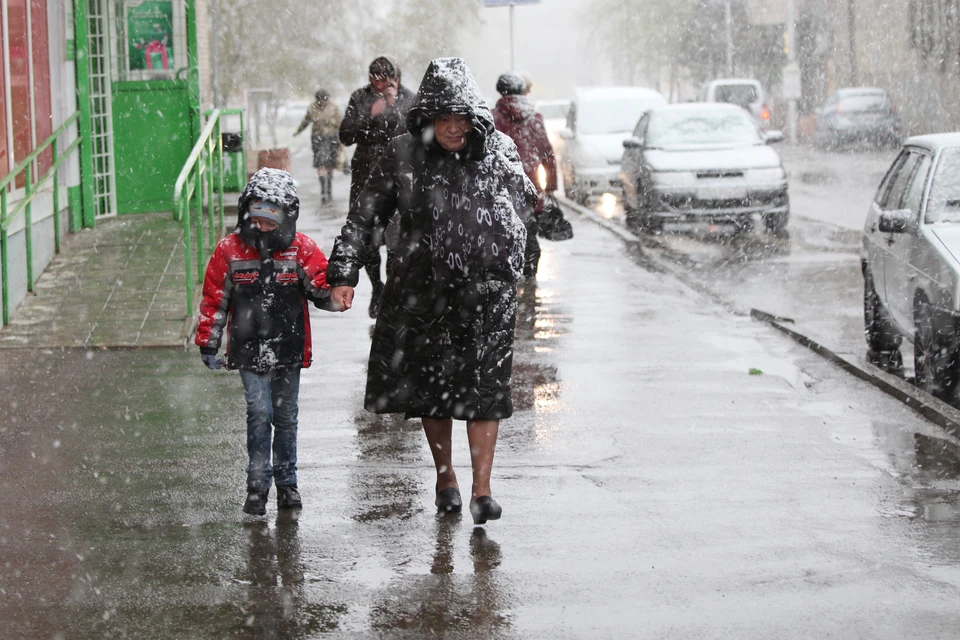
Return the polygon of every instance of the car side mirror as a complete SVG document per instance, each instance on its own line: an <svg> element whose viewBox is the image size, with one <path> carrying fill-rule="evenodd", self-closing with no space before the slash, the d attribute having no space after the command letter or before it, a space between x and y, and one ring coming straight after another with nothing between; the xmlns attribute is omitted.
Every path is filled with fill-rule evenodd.
<svg viewBox="0 0 960 640"><path fill-rule="evenodd" d="M632 136L627 138L622 141L622 146L626 149L638 149L643 147L643 141L636 137Z"/></svg>
<svg viewBox="0 0 960 640"><path fill-rule="evenodd" d="M768 130L764 135L765 144L779 143L784 141L785 137L782 131L776 130Z"/></svg>
<svg viewBox="0 0 960 640"><path fill-rule="evenodd" d="M558 135L563 139L570 139L574 138L574 133L569 127L565 127L558 130Z"/></svg>
<svg viewBox="0 0 960 640"><path fill-rule="evenodd" d="M879 216L878 225L879 231L885 233L911 233L915 228L915 215L910 209L901 209L900 210L882 211Z"/></svg>

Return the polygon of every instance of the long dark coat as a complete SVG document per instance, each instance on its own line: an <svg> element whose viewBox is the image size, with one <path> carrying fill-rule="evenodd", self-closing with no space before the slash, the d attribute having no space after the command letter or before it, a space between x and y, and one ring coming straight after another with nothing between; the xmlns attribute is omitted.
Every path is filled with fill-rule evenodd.
<svg viewBox="0 0 960 640"><path fill-rule="evenodd" d="M516 305L516 283L522 276L526 231L523 222L532 215L538 191L525 176L514 143L496 129L481 92L462 59L445 57L430 63L408 118L408 133L390 141L349 215L333 250L327 273L329 286L356 285L369 235L378 216L395 208L399 211L400 241L394 253L372 341L365 399L365 409L378 413L404 413L411 417L471 419L500 419L512 415L510 384ZM443 114L468 114L474 125L466 147L457 153L445 151L433 140L433 120Z"/></svg>
<svg viewBox="0 0 960 640"><path fill-rule="evenodd" d="M393 105L386 108L384 112L374 117L370 115L371 108L380 97L370 84L355 90L349 100L339 131L340 142L346 146L357 145L351 161L351 188L350 199L352 203L367 180L376 162L390 139L406 132L407 116L416 95L400 83L398 90L398 95ZM394 62L394 66L399 74L399 66Z"/></svg>

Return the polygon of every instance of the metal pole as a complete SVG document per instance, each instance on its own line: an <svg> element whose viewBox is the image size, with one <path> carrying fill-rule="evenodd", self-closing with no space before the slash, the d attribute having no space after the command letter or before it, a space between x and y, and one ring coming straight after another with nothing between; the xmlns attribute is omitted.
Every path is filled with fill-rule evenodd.
<svg viewBox="0 0 960 640"><path fill-rule="evenodd" d="M787 0L787 35L788 63L792 66L796 61L795 28L794 0ZM788 125L789 141L791 145L797 144L797 99L791 98L788 102Z"/></svg>
<svg viewBox="0 0 960 640"><path fill-rule="evenodd" d="M220 22L220 9L219 0L211 0L212 4L212 57L213 89L213 104L214 108L222 108L220 89L220 51L219 44Z"/></svg>
<svg viewBox="0 0 960 640"><path fill-rule="evenodd" d="M514 5L512 2L509 6L509 18L510 40L510 69L515 70L514 45Z"/></svg>
<svg viewBox="0 0 960 640"><path fill-rule="evenodd" d="M724 4L726 39L726 69L728 77L733 77L733 38L732 19L731 4L730 0L726 0Z"/></svg>

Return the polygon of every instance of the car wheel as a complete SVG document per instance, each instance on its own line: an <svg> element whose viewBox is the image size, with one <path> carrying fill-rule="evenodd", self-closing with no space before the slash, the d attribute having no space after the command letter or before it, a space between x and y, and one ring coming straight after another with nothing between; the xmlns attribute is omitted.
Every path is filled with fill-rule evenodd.
<svg viewBox="0 0 960 640"><path fill-rule="evenodd" d="M764 222L767 232L777 236L781 236L785 234L789 219L789 211L772 213L771 213L764 216Z"/></svg>
<svg viewBox="0 0 960 640"><path fill-rule="evenodd" d="M949 398L956 389L960 375L957 348L956 332L952 326L947 335L937 330L935 314L935 308L921 301L914 312L915 328L914 353L916 384L923 390L942 399Z"/></svg>
<svg viewBox="0 0 960 640"><path fill-rule="evenodd" d="M902 341L902 336L895 329L875 290L874 284L869 270L864 268L864 316L865 336L869 351L876 355L898 351Z"/></svg>

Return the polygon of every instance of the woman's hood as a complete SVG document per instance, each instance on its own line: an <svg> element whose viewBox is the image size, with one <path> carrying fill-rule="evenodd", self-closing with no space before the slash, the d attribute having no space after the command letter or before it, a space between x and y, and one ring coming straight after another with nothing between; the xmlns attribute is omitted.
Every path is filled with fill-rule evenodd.
<svg viewBox="0 0 960 640"><path fill-rule="evenodd" d="M295 184L291 175L284 170L264 168L257 171L249 180L238 201L238 217L237 228L243 240L253 245L260 232L252 226L248 215L250 203L255 200L262 200L281 205L285 212L284 220L276 230L261 235L269 237L271 247L275 249L287 248L293 242L296 232L296 224L299 214L299 199Z"/></svg>
<svg viewBox="0 0 960 640"><path fill-rule="evenodd" d="M437 58L429 64L407 118L408 131L418 137L439 116L449 114L469 116L473 120L474 128L474 135L479 137L481 149L484 140L495 130L494 119L486 103L480 88L466 64L461 58Z"/></svg>

